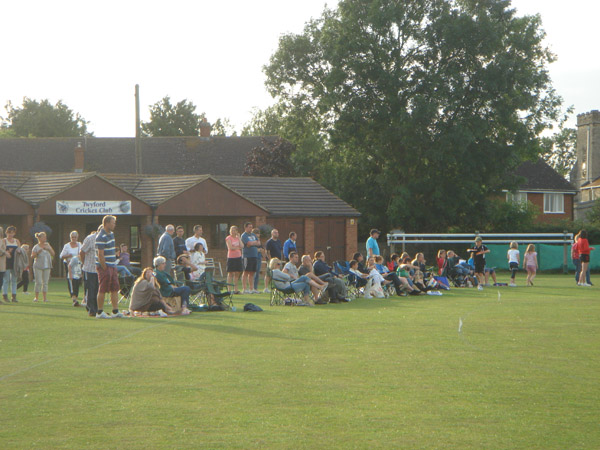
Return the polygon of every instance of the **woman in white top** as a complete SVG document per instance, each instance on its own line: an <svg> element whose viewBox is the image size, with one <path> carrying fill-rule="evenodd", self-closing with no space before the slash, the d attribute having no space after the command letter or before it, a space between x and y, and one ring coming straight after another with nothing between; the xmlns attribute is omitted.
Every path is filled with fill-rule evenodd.
<svg viewBox="0 0 600 450"><path fill-rule="evenodd" d="M47 241L47 237L45 232L39 232L34 235L39 242L33 247L31 255L34 261L33 264L33 268L35 280L35 297L33 301L37 302L39 298L39 292L41 291L43 295L43 301L47 303L47 297L48 283L52 266L52 262L55 252L51 245Z"/></svg>
<svg viewBox="0 0 600 450"><path fill-rule="evenodd" d="M195 245L191 254L190 263L197 268L190 273L190 278L195 281L199 279L204 272L206 267L205 258L204 247L202 243L198 241Z"/></svg>
<svg viewBox="0 0 600 450"><path fill-rule="evenodd" d="M510 243L510 247L507 253L507 257L509 265L509 269L511 270L511 276L509 286L516 287L515 278L519 267L520 261L520 253L518 249L518 243L514 241Z"/></svg>
<svg viewBox="0 0 600 450"><path fill-rule="evenodd" d="M68 285L69 293L73 302L73 306L77 307L81 305L80 304L77 299L78 295L78 285L76 286L68 276L69 272L69 263L71 259L79 254L81 247L81 243L78 242L78 232L73 230L70 234L70 242L65 244L60 254L60 258L62 259L65 266L65 270L67 275L67 281Z"/></svg>

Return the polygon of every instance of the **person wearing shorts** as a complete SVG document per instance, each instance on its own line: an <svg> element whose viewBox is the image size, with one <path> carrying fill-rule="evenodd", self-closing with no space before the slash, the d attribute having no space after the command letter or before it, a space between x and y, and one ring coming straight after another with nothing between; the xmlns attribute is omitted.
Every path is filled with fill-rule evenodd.
<svg viewBox="0 0 600 450"><path fill-rule="evenodd" d="M96 314L96 318L119 318L124 316L118 311L118 301L119 283L117 267L114 231L116 224L116 216L106 215L103 219L102 227L97 234L95 243L96 251L96 267L98 275L98 282L99 286L97 299L98 309ZM106 293L110 293L110 297L112 306L112 312L111 316L107 315L103 310Z"/></svg>
<svg viewBox="0 0 600 450"><path fill-rule="evenodd" d="M467 251L472 253L473 257L475 270L474 271L476 276L478 280L478 290L483 290L483 286L485 283L485 254L491 252L482 242L482 238L478 236L475 240L474 246Z"/></svg>
<svg viewBox="0 0 600 450"><path fill-rule="evenodd" d="M244 271L242 275L242 287L245 294L251 294L258 293L258 291L254 290L254 275L257 270L258 260L258 247L261 246L261 242L256 235L252 233L253 226L251 222L246 222L244 225L244 232L241 237L241 239L243 246L243 250L242 254L244 261Z"/></svg>
<svg viewBox="0 0 600 450"><path fill-rule="evenodd" d="M230 235L226 237L226 243L228 251L226 268L227 274L227 283L234 284L234 294L239 294L238 285L239 278L243 271L242 249L243 245L239 233L238 226L230 226Z"/></svg>

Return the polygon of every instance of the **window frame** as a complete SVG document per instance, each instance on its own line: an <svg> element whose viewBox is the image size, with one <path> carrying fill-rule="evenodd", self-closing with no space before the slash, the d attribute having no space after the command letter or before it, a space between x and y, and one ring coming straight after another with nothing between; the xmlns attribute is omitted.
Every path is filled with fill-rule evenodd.
<svg viewBox="0 0 600 450"><path fill-rule="evenodd" d="M544 193L543 198L543 209L544 214L565 214L565 203L564 198L565 194L561 193L558 193ZM551 209L547 209L547 201L550 202ZM554 204L559 197L561 199L558 205ZM554 206L559 206L555 211Z"/></svg>

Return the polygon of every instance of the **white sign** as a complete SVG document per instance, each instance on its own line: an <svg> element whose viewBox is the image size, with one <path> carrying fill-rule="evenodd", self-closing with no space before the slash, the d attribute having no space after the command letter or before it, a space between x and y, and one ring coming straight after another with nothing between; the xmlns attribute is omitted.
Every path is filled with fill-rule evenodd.
<svg viewBox="0 0 600 450"><path fill-rule="evenodd" d="M76 201L56 200L56 214L61 215L131 215L131 201Z"/></svg>

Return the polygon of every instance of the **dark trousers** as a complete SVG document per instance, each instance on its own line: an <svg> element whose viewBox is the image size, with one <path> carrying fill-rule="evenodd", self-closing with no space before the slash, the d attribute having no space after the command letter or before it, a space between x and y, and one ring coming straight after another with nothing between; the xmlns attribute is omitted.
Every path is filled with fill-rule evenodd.
<svg viewBox="0 0 600 450"><path fill-rule="evenodd" d="M96 314L98 311L97 301L98 287L98 277L97 273L85 272L84 270L84 284L86 303L86 308L89 313Z"/></svg>
<svg viewBox="0 0 600 450"><path fill-rule="evenodd" d="M575 275L575 279L578 284L579 280L581 269L581 260L579 259L573 259L573 262L575 266L576 270ZM588 263L588 268L586 274L586 281L589 285L590 283L590 266ZM0 288L1 286L1 281L0 283Z"/></svg>
<svg viewBox="0 0 600 450"><path fill-rule="evenodd" d="M0 272L0 289L2 289L3 283L4 273L6 272Z"/></svg>
<svg viewBox="0 0 600 450"><path fill-rule="evenodd" d="M18 289L23 286L23 291L24 293L28 291L29 279L29 271L23 271L22 273L21 280L17 285L17 289Z"/></svg>
<svg viewBox="0 0 600 450"><path fill-rule="evenodd" d="M189 286L181 286L173 289L173 295L171 296L180 296L181 298L181 302L182 308L185 307L187 308L189 304L189 298L191 290Z"/></svg>
<svg viewBox="0 0 600 450"><path fill-rule="evenodd" d="M514 282L514 280L518 271L518 263L514 262L511 262L509 265L511 272L511 278Z"/></svg>
<svg viewBox="0 0 600 450"><path fill-rule="evenodd" d="M390 272L388 273L383 275L383 278L387 280L392 281L397 292L398 296L401 291L402 284L398 276L395 272Z"/></svg>

